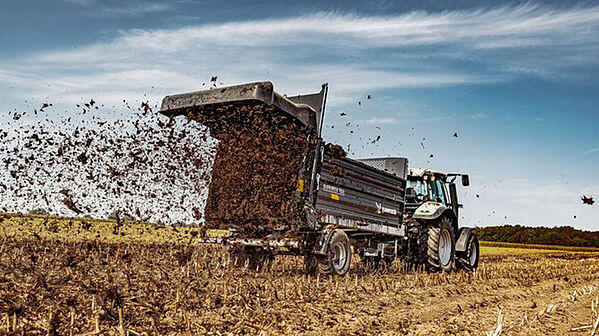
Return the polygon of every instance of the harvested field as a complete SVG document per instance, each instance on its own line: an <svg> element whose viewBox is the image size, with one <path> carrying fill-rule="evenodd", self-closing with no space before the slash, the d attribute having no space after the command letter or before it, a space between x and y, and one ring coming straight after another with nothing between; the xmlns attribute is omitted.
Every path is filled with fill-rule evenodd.
<svg viewBox="0 0 599 336"><path fill-rule="evenodd" d="M118 335L237 334L351 334L366 335L379 334L480 335L496 329L499 316L504 335L589 335L596 318L599 299L599 253L521 253L517 250L491 255L483 246L481 264L477 273L459 272L448 274L402 273L396 263L388 272L365 273L356 261L347 277L308 277L301 272L302 259L294 257L277 257L271 269L258 272L229 267L227 255L221 248L193 244L193 230L181 228L174 229L142 224L124 224L115 231L113 222L44 219L40 217L3 218L0 233L0 319L1 333L19 335L74 335L87 334Z"/></svg>
<svg viewBox="0 0 599 336"><path fill-rule="evenodd" d="M599 252L599 248L589 247L571 246L549 245L529 244L513 243L501 242L485 241L481 242L481 246L492 247L505 248L514 249L537 250L541 250L549 252L554 252L558 251L567 252Z"/></svg>

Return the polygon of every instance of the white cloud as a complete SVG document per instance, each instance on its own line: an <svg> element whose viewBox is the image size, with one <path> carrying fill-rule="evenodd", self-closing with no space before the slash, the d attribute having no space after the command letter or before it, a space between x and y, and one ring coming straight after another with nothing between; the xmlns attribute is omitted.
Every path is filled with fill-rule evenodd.
<svg viewBox="0 0 599 336"><path fill-rule="evenodd" d="M135 30L127 32L111 44L104 44L97 47L125 47L171 54L188 50L189 46L203 47L230 46L245 47L292 46L315 45L355 49L366 49L374 47L401 47L439 45L445 48L454 45L466 53L470 50L483 50L505 48L528 48L536 46L553 47L579 47L592 48L587 43L598 41L597 32L599 25L599 6L561 10L532 5L525 5L516 7L507 6L489 10L450 11L438 13L415 12L394 16L371 16L345 15L334 13L320 13L297 17L252 21L230 22L165 30ZM114 10L127 12L132 8L144 11L158 11L167 9L171 6L160 3L136 3ZM97 58L94 47L82 51L66 53L69 58L79 55ZM51 53L42 59L61 61L64 53Z"/></svg>
<svg viewBox="0 0 599 336"><path fill-rule="evenodd" d="M93 17L105 17L109 18L133 16L166 11L174 8L175 4L171 2L156 2L136 1L118 2L115 4L110 4L106 2L101 2L94 0L63 0L65 1L79 6L86 7L86 11L81 14L83 15ZM90 9L91 6L95 8Z"/></svg>
<svg viewBox="0 0 599 336"><path fill-rule="evenodd" d="M558 10L535 5L523 5L515 7L509 6L486 10L451 11L438 13L415 12L394 16L373 16L345 15L334 13L321 13L291 18L212 24L196 27L189 27L173 30L138 31L126 38L129 42L142 41L156 41L150 46L160 49L164 46L173 51L184 49L190 41L202 41L209 44L253 46L320 44L330 43L355 47L427 45L454 43L460 43L472 48L486 49L557 45L575 45L596 39L593 33L599 24L599 6L593 7Z"/></svg>
<svg viewBox="0 0 599 336"><path fill-rule="evenodd" d="M109 7L101 7L98 11L89 13L90 16L107 17L122 17L142 15L151 13L155 13L162 12L170 10L174 8L172 4L168 3L150 3L140 2L138 3L129 3L124 5L120 2L117 6Z"/></svg>
<svg viewBox="0 0 599 336"><path fill-rule="evenodd" d="M585 155L591 154L597 152L599 152L599 147L591 149L590 149L584 152Z"/></svg>
<svg viewBox="0 0 599 336"><path fill-rule="evenodd" d="M474 114L473 114L468 117L470 119L484 119L488 118L488 114L483 113L479 112Z"/></svg>
<svg viewBox="0 0 599 336"><path fill-rule="evenodd" d="M366 119L366 123L371 124L393 124L397 123L397 120L394 118L381 118L375 117L367 120Z"/></svg>
<svg viewBox="0 0 599 336"><path fill-rule="evenodd" d="M516 7L509 6L485 10L450 11L439 13L414 12L395 16L368 16L321 13L294 17L190 26L176 29L126 31L112 40L76 49L39 52L0 63L0 78L8 85L17 86L16 94L25 97L39 96L64 97L68 102L84 96L112 99L142 93L153 87L154 100L164 93L202 89L201 83L215 74L226 84L271 79L279 91L291 94L316 91L325 80L331 84L331 104L350 104L346 97L382 89L420 88L487 83L510 80L515 72L544 75L561 69L566 65L599 63L593 56L599 49L599 6L558 10L543 6L525 5ZM455 58L501 64L485 69L470 67L455 68L445 62L435 62ZM168 5L149 3L145 10L166 10ZM127 11L141 3L135 2L118 10ZM380 47L393 51L380 53ZM349 61L353 56L361 61Z"/></svg>

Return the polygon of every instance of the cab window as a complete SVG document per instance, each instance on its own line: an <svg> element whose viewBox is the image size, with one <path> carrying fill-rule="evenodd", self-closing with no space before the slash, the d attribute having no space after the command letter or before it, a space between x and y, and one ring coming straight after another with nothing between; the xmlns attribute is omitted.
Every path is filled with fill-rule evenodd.
<svg viewBox="0 0 599 336"><path fill-rule="evenodd" d="M436 202L439 202L445 204L447 203L447 199L443 182L441 180L437 179L434 183L433 191L434 191L433 197Z"/></svg>
<svg viewBox="0 0 599 336"><path fill-rule="evenodd" d="M415 180L417 181L411 180L413 181L409 181L409 187L413 189L414 193L417 197L422 199L428 197L428 190L426 182L421 181L419 180Z"/></svg>

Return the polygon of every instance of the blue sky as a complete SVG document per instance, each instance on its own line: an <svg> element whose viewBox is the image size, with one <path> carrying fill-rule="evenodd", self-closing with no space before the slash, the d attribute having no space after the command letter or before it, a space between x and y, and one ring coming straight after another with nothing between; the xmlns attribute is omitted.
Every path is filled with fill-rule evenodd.
<svg viewBox="0 0 599 336"><path fill-rule="evenodd" d="M599 209L582 205L580 195L599 197L599 136L599 1L538 2L460 1L374 1L281 2L213 1L105 1L93 0L45 1L7 1L0 15L0 112L33 110L44 101L54 102L53 115L75 113L75 104L92 98L119 111L123 98L132 101L149 99L156 103L166 94L197 90L215 74L224 85L270 79L280 93L295 94L317 91L323 81L331 84L325 139L351 147L352 156L408 156L410 165L470 173L473 185L464 191L464 225L496 225L515 222L527 225L567 225L599 231ZM380 134L380 142L370 142Z"/></svg>

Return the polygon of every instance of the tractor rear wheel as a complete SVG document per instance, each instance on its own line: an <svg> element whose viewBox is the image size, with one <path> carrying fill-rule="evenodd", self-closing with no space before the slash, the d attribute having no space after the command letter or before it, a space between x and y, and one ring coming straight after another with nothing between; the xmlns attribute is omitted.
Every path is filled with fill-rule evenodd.
<svg viewBox="0 0 599 336"><path fill-rule="evenodd" d="M456 259L456 263L459 268L469 271L474 271L478 267L479 259L479 242L476 234L472 232L469 237L466 247L466 251L457 253Z"/></svg>
<svg viewBox="0 0 599 336"><path fill-rule="evenodd" d="M419 266L430 272L449 272L453 270L455 259L455 238L452 223L449 218L445 217L434 223L429 227L422 230L418 238L419 259L418 262Z"/></svg>

